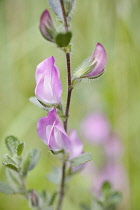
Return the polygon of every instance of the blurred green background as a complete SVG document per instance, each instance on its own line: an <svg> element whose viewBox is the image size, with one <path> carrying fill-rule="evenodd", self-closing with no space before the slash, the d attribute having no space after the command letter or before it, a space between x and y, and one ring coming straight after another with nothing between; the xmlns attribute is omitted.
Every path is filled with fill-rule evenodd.
<svg viewBox="0 0 140 210"><path fill-rule="evenodd" d="M130 193L130 198L125 209L137 210L140 209L139 199L140 195L140 145L139 140L140 120L140 87L139 83L140 77L140 61L139 57L140 53L140 30L139 26L140 16L140 0L88 0L84 1L78 0L73 14L72 23L73 38L72 41L72 66L73 72L83 60L91 55L97 42L102 43L106 49L108 57L108 61L105 74L99 79L92 81L83 81L73 92L69 127L78 129L82 119L88 113L97 110L102 110L108 117L114 130L120 134L124 145L124 158L122 160L128 174ZM29 102L28 98L34 95L35 82L34 77L36 65L46 58L53 55L56 59L56 63L61 72L61 77L64 91L63 92L62 101L65 102L66 94L66 77L65 56L56 46L45 41L40 34L38 27L40 15L45 8L48 8L47 0L0 0L0 91L0 108L1 112L0 129L0 162L2 161L3 155L6 151L4 139L7 135L15 135L22 141L26 141L26 150L33 148L39 148L42 152L41 158L38 165L30 174L27 181L27 186L39 190L43 188L53 191L55 186L45 179L46 173L50 171L51 167L59 164L57 160L49 153L47 148L38 137L36 131L36 123L39 118L47 114L42 111ZM79 175L71 181L63 209L79 209L78 204L83 199L88 201L88 182L84 177ZM24 210L29 208L25 200L19 196L8 196L0 193L0 210ZM6 181L4 168L1 163L0 168L0 180ZM93 149L85 144L87 152ZM95 164L98 159L93 153Z"/></svg>

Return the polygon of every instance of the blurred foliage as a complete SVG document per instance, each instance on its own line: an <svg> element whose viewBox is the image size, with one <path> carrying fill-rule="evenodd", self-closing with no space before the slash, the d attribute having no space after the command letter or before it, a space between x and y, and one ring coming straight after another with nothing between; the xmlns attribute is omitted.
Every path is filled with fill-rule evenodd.
<svg viewBox="0 0 140 210"><path fill-rule="evenodd" d="M140 158L139 154L140 146L139 140L140 114L139 109L140 105L139 94L140 88L139 84L140 74L139 68L140 64L139 53L140 55L140 31L139 27L140 13L140 0L108 0L104 1L100 0L90 0L82 1L78 0L76 4L75 11L73 12L72 27L73 34L72 43L72 67L73 71L86 58L90 56L97 42L102 43L107 50L108 58L108 63L106 69L106 73L100 78L94 81L84 81L74 90L72 99L70 121L69 126L79 129L79 125L84 116L91 111L102 110L108 116L113 128L120 134L124 145L125 152L123 162L128 173L130 188L130 199L125 201L125 206L120 209L134 210L139 209L139 203L140 185L139 181L140 173ZM14 135L26 143L26 149L40 148L42 153L38 166L29 174L27 186L39 190L45 187L52 192L55 186L45 179L46 175L52 168L59 164L56 158L51 155L47 148L38 137L36 131L36 123L39 117L46 115L45 111L42 111L29 102L28 98L34 95L34 90L35 84L34 75L37 64L49 56L56 56L56 62L61 72L61 77L64 89L63 96L63 101L65 101L66 93L66 77L65 56L54 45L47 42L41 37L38 27L40 15L45 8L48 8L47 0L36 1L34 0L17 0L13 1L9 0L0 0L0 65L1 63L0 102L1 117L0 126L0 161L2 161L5 150L4 139L7 135ZM79 205L82 199L87 203L90 198L88 192L88 182L84 177L79 175L72 180L68 190L67 196L64 202L64 210L79 209ZM19 197L13 196L6 196L0 192L0 210L28 209L26 201ZM88 147L85 142L86 151L94 153L94 163L98 162L98 156L96 156L96 148ZM0 180L5 182L5 175L4 168L1 163L0 168Z"/></svg>

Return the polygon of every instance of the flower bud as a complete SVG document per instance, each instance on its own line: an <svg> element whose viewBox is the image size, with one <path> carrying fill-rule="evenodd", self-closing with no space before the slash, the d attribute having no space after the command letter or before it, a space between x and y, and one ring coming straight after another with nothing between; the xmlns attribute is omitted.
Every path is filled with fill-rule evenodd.
<svg viewBox="0 0 140 210"><path fill-rule="evenodd" d="M80 78L87 78L92 79L96 78L100 76L104 73L104 69L106 65L107 59L106 52L103 46L99 43L96 46L96 47L92 56L84 61L82 65L79 67L78 71L74 74L74 78L73 81L76 80Z"/></svg>
<svg viewBox="0 0 140 210"><path fill-rule="evenodd" d="M53 56L51 57L50 57L41 62L37 67L36 72L36 83L35 94L38 99L45 104L50 105L55 105L60 103L60 99L62 92L62 87L60 79L59 71L55 64L55 60Z"/></svg>
<svg viewBox="0 0 140 210"><path fill-rule="evenodd" d="M56 110L54 107L48 114L46 117L40 118L37 124L37 129L38 135L42 140L50 149L50 150L55 151L59 151L63 150L65 151L69 149L71 145L71 143L69 138L57 115Z"/></svg>
<svg viewBox="0 0 140 210"><path fill-rule="evenodd" d="M52 42L55 42L56 29L55 28L49 12L47 9L42 13L40 20L40 24L39 27L42 34L45 39Z"/></svg>

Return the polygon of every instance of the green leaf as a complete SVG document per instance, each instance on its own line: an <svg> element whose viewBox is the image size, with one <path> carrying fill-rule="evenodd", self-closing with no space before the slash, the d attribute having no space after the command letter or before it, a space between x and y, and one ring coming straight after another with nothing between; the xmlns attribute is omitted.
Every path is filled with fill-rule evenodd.
<svg viewBox="0 0 140 210"><path fill-rule="evenodd" d="M20 142L19 141L16 137L12 136L8 136L5 140L6 145L8 149L11 153L13 155L16 153L17 147Z"/></svg>
<svg viewBox="0 0 140 210"><path fill-rule="evenodd" d="M30 150L27 155L25 161L24 159L23 167L22 171L23 175L26 175L28 171L32 170L36 165L38 163L40 156L40 151L36 149L32 149L34 150Z"/></svg>
<svg viewBox="0 0 140 210"><path fill-rule="evenodd" d="M110 192L112 188L111 184L107 181L103 183L102 188L102 193Z"/></svg>
<svg viewBox="0 0 140 210"><path fill-rule="evenodd" d="M64 47L68 46L70 42L72 37L72 33L69 31L65 33L61 33L57 34L55 39L56 43L59 47Z"/></svg>
<svg viewBox="0 0 140 210"><path fill-rule="evenodd" d="M15 170L17 173L19 170L16 165L9 163L3 162L3 165L10 169Z"/></svg>
<svg viewBox="0 0 140 210"><path fill-rule="evenodd" d="M60 184L62 173L60 168L53 168L52 172L47 175L47 179L53 183L56 184Z"/></svg>
<svg viewBox="0 0 140 210"><path fill-rule="evenodd" d="M24 148L24 143L20 143L17 148L17 155L20 156L21 156L22 153Z"/></svg>
<svg viewBox="0 0 140 210"><path fill-rule="evenodd" d="M109 198L109 199L112 205L113 203L115 206L120 203L120 202L122 199L122 194L119 192L112 192Z"/></svg>
<svg viewBox="0 0 140 210"><path fill-rule="evenodd" d="M16 162L12 159L14 158L12 158L7 154L5 154L4 157L6 162L4 163L16 165Z"/></svg>
<svg viewBox="0 0 140 210"><path fill-rule="evenodd" d="M6 174L9 184L12 188L17 190L18 187L18 189L21 188L22 180L21 182L20 175L18 173L13 170L7 169L6 172Z"/></svg>
<svg viewBox="0 0 140 210"><path fill-rule="evenodd" d="M72 168L74 166L77 166L92 160L92 154L90 153L85 153L77 157L70 160Z"/></svg>
<svg viewBox="0 0 140 210"><path fill-rule="evenodd" d="M63 19L62 11L60 3L60 0L48 0L50 6L53 11L56 15L62 19Z"/></svg>
<svg viewBox="0 0 140 210"><path fill-rule="evenodd" d="M0 183L0 192L7 194L14 194L15 192L8 184L1 182Z"/></svg>
<svg viewBox="0 0 140 210"><path fill-rule="evenodd" d="M56 15L62 19L63 19L62 11L61 7L60 0L48 0L50 6L53 11ZM68 17L74 5L74 0L63 0L64 4L65 12L67 17Z"/></svg>
<svg viewBox="0 0 140 210"><path fill-rule="evenodd" d="M66 16L70 16L69 15L74 5L75 0L64 0L64 4L66 15Z"/></svg>

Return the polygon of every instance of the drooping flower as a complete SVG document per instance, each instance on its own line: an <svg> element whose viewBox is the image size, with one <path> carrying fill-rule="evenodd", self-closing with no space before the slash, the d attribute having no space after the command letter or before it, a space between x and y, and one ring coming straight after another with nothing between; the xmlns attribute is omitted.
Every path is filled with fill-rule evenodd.
<svg viewBox="0 0 140 210"><path fill-rule="evenodd" d="M52 19L48 10L46 9L42 14L40 20L40 22L39 27L42 34L45 39L52 42L55 42L56 29L55 29Z"/></svg>
<svg viewBox="0 0 140 210"><path fill-rule="evenodd" d="M102 46L99 42L96 46L94 51L91 57L85 60L74 75L74 79L72 80L75 80L81 78L88 78L92 79L96 78L100 76L104 73L104 69L106 65L107 59L106 51L105 50L103 46Z"/></svg>
<svg viewBox="0 0 140 210"><path fill-rule="evenodd" d="M106 117L101 113L91 113L84 119L81 125L81 131L86 139L88 141L95 144L103 144L108 140L110 133L110 126L108 121Z"/></svg>
<svg viewBox="0 0 140 210"><path fill-rule="evenodd" d="M53 56L51 57L49 57L43 61L37 66L36 73L36 83L35 94L38 99L45 104L51 104L53 105L58 104L60 103L60 99L62 92L62 86L61 84L59 71L56 65L55 64L55 60Z"/></svg>
<svg viewBox="0 0 140 210"><path fill-rule="evenodd" d="M44 117L40 118L37 124L37 129L38 135L43 141L50 149L50 150L55 151L67 150L70 148L71 144L70 140L64 128L57 115L56 109L54 108L50 110L46 117Z"/></svg>

